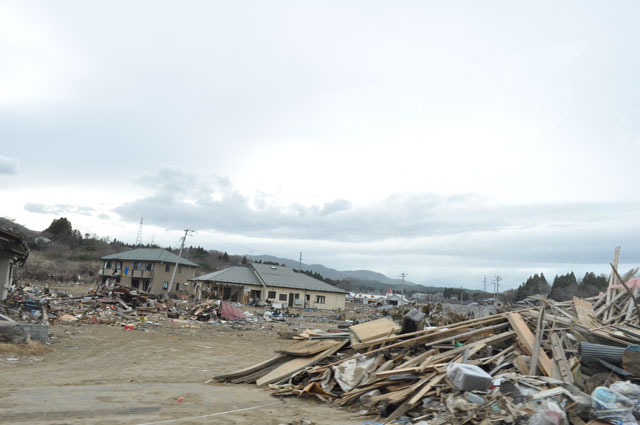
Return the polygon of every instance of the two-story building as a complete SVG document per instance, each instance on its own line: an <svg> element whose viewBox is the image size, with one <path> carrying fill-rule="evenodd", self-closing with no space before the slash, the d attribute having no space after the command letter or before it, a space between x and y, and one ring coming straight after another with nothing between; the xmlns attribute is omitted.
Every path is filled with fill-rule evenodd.
<svg viewBox="0 0 640 425"><path fill-rule="evenodd" d="M344 309L347 291L304 274L296 272L284 266L255 263L244 265L233 266L229 268L193 278L192 282L196 292L208 296L225 300L247 303L253 300L282 304L291 307L325 309L329 310Z"/></svg>
<svg viewBox="0 0 640 425"><path fill-rule="evenodd" d="M196 270L199 265L176 255L164 249L156 248L138 248L102 257L103 265L99 272L104 284L107 280L116 282L124 286L128 286L143 292L158 294L168 291L168 287L173 272L177 265L172 291L191 294L193 291L188 281L196 276Z"/></svg>

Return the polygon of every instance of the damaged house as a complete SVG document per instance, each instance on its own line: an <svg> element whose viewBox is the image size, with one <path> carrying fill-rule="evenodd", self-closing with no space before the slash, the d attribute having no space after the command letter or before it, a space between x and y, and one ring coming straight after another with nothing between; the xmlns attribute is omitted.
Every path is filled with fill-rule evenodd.
<svg viewBox="0 0 640 425"><path fill-rule="evenodd" d="M289 267L254 263L247 265L239 265L197 277L191 280L196 289L197 293L201 293L203 297L212 297L232 301L247 303L251 301L276 302L288 307L325 309L329 310L344 309L347 292L339 288L304 274L296 272Z"/></svg>
<svg viewBox="0 0 640 425"><path fill-rule="evenodd" d="M139 248L102 257L103 266L99 271L103 283L115 282L121 285L130 287L143 292L159 294L167 291L174 269L177 265L173 286L170 291L174 292L192 294L189 284L189 279L195 277L199 265L176 255L164 249L156 248Z"/></svg>
<svg viewBox="0 0 640 425"><path fill-rule="evenodd" d="M23 265L29 256L29 249L27 245L21 237L15 234L10 229L0 228L0 300L4 300L7 296L8 290L12 283L13 276L13 272L15 265Z"/></svg>

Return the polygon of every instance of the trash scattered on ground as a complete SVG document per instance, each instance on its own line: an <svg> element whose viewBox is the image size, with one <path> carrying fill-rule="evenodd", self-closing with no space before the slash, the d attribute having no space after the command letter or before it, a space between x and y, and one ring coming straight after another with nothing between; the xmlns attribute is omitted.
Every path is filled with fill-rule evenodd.
<svg viewBox="0 0 640 425"><path fill-rule="evenodd" d="M299 339L288 349L278 351L277 355L253 366L214 377L215 381L233 383L252 383L266 387L278 396L310 397L350 411L358 418L385 424L394 422L435 425L444 424L515 424L548 425L598 423L597 419L617 424L636 424L634 414L640 415L640 387L629 380L640 379L640 322L633 293L611 287L605 294L587 299L574 297L571 301L555 302L544 297L532 297L528 308L423 328L430 314L411 311L404 316L402 327L386 318L349 326L348 333L290 332L287 337ZM628 280L634 273L621 278Z"/></svg>

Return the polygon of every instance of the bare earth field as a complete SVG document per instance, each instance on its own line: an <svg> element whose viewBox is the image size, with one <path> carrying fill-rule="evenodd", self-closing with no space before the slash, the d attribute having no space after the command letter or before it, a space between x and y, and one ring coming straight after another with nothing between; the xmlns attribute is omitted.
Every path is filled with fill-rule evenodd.
<svg viewBox="0 0 640 425"><path fill-rule="evenodd" d="M249 366L272 356L274 350L288 346L293 341L279 339L276 330L286 328L286 324L268 324L272 329L250 330L235 330L225 325L217 326L202 324L194 325L164 321L161 325L145 325L144 329L124 330L118 326L82 324L57 324L49 329L54 336L51 351L37 356L0 353L0 424L108 424L207 424L270 425L287 424L306 417L315 424L362 425L363 419L351 419L353 414L323 405L320 401L292 398L281 399L271 396L268 390L249 385L206 383L212 376Z"/></svg>

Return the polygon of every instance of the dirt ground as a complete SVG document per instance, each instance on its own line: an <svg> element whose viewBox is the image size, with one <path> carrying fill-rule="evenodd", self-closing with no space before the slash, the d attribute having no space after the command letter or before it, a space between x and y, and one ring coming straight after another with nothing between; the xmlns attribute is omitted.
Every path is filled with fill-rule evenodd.
<svg viewBox="0 0 640 425"><path fill-rule="evenodd" d="M268 328L255 330L235 330L226 325L193 324L164 321L157 325L146 324L133 330L102 324L56 324L49 329L52 337L51 352L36 356L0 353L0 424L102 424L106 425L127 424L205 424L270 425L287 424L303 418L310 419L314 424L359 425L365 421L346 411L331 408L315 400L273 397L268 390L251 385L204 383L213 376L249 366L272 356L275 350L289 345L293 341L278 338L277 329L286 329L287 324L265 324ZM308 327L322 327L311 322Z"/></svg>

